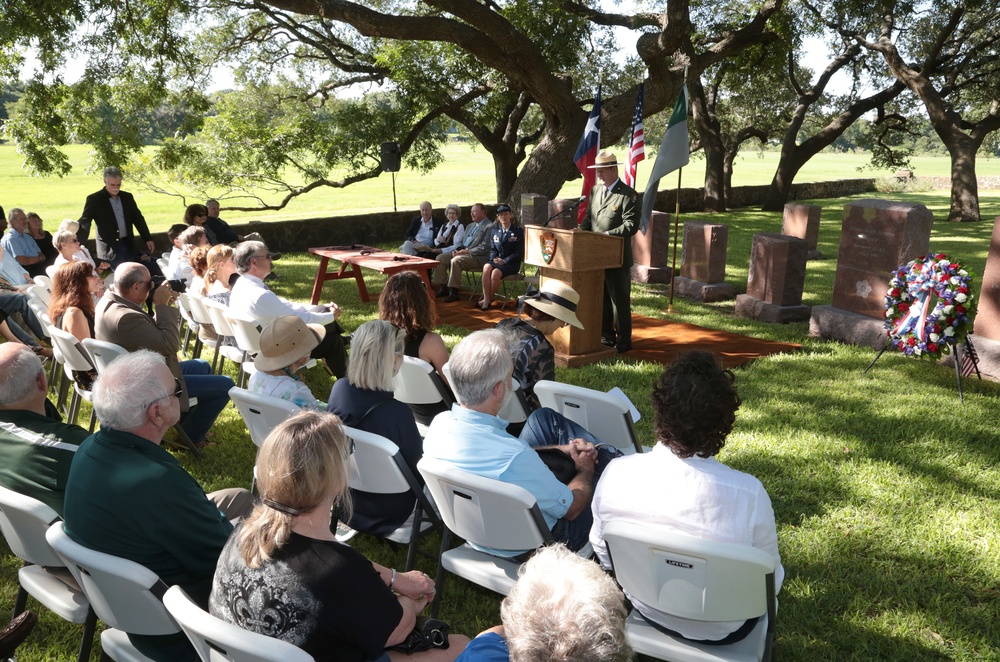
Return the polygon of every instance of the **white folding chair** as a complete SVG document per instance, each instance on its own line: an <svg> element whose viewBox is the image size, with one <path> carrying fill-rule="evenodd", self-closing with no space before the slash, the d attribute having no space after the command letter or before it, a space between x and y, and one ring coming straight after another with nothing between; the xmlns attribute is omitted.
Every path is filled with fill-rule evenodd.
<svg viewBox="0 0 1000 662"><path fill-rule="evenodd" d="M163 602L167 610L188 637L203 662L218 662L223 659L232 662L311 662L315 659L306 652L290 643L250 631L224 621L201 609L184 591L180 586L173 586L163 595Z"/></svg>
<svg viewBox="0 0 1000 662"><path fill-rule="evenodd" d="M440 405L445 408L450 408L454 401L449 389L431 364L419 358L404 356L402 365L394 380L394 398L410 406ZM422 437L425 435L427 427L433 418L419 414L414 409L414 415Z"/></svg>
<svg viewBox="0 0 1000 662"><path fill-rule="evenodd" d="M0 486L0 529L12 552L26 564L18 572L18 590L14 611L16 616L25 610L29 594L66 621L85 625L78 653L78 662L85 662L89 660L97 619L83 590L76 584L63 561L51 547L46 539L46 531L52 523L61 520L53 509L40 501Z"/></svg>
<svg viewBox="0 0 1000 662"><path fill-rule="evenodd" d="M505 596L516 581L520 562L499 557L475 549L469 543L492 549L528 550L535 549L552 541L552 535L532 494L519 486L465 472L447 462L424 456L418 464L418 469L424 478L445 525L443 534L432 614L436 616L442 594L446 571ZM463 545L449 550L452 535L466 540ZM586 559L593 553L589 543L577 553Z"/></svg>
<svg viewBox="0 0 1000 662"><path fill-rule="evenodd" d="M51 294L53 274L56 272L52 264L46 268L47 274L49 269L52 269L52 273L48 275L40 275L36 276L32 279L35 284L42 287Z"/></svg>
<svg viewBox="0 0 1000 662"><path fill-rule="evenodd" d="M230 359L233 363L238 365L237 385L244 385L249 375L253 373L255 369L247 354L235 344L235 331L226 317L227 307L216 301L204 299L199 301L208 313L212 321L212 325L219 337L215 350L220 359L218 373L222 374L225 358Z"/></svg>
<svg viewBox="0 0 1000 662"><path fill-rule="evenodd" d="M188 295L186 298L192 319L196 322L198 328L205 327L214 330L210 316L202 301L196 297ZM200 332L195 338L195 344L192 354L192 358L199 358L203 346L207 346L217 350L218 343L218 339L202 339ZM217 367L213 361L212 371L215 372ZM218 357L218 352L216 352L216 360Z"/></svg>
<svg viewBox="0 0 1000 662"><path fill-rule="evenodd" d="M607 523L602 531L618 582L629 596L666 614L697 621L744 621L756 617L762 617L747 637L733 644L722 646L708 646L669 636L653 627L633 609L626 622L630 644L636 652L663 660L683 662L701 662L725 660L755 662L771 660L776 612L774 558L766 551L747 545L720 542L660 531L638 523L614 520Z"/></svg>
<svg viewBox="0 0 1000 662"><path fill-rule="evenodd" d="M126 633L141 635L168 635L181 631L162 603L162 598L168 587L154 572L135 562L88 548L72 540L64 531L61 520L51 525L46 533L46 538L51 546L62 559L84 591L97 615L108 626L101 634L102 653L117 662L145 662L150 659L136 650L129 640Z"/></svg>
<svg viewBox="0 0 1000 662"><path fill-rule="evenodd" d="M94 360L94 364L99 375L113 360L129 353L125 348L114 343L92 339L84 339L83 345L90 353ZM173 427L180 442L173 442L192 453L196 457L200 457L200 451L194 444L181 425L183 419ZM197 398L188 397L189 411L198 405Z"/></svg>
<svg viewBox="0 0 1000 662"><path fill-rule="evenodd" d="M230 309L226 309L225 316L233 332L236 344L245 354L244 362L252 363L251 359L260 353L260 340L261 328L257 321L234 312Z"/></svg>
<svg viewBox="0 0 1000 662"><path fill-rule="evenodd" d="M535 384L534 393L542 407L549 407L585 428L603 443L614 445L625 454L644 452L637 437L628 405L609 394L579 386L546 380L541 380Z"/></svg>
<svg viewBox="0 0 1000 662"><path fill-rule="evenodd" d="M93 361L90 354L76 337L70 333L53 326L49 330L50 336L53 346L58 348L64 370L65 383L72 382L74 390L67 413L67 423L76 424L81 401L91 402L91 392L84 389L74 380L73 371L86 372L96 370L96 366ZM96 420L95 413L91 410L89 430L94 431Z"/></svg>
<svg viewBox="0 0 1000 662"><path fill-rule="evenodd" d="M388 540L408 546L405 571L413 569L419 547L419 540L441 523L436 511L403 457L400 448L383 436L345 426L344 433L354 441L354 450L350 459L351 472L349 484L352 489L375 494L392 494L411 493L417 501L409 519L394 531L383 537Z"/></svg>
<svg viewBox="0 0 1000 662"><path fill-rule="evenodd" d="M46 272L48 280L47 286L51 293L51 282L54 278L57 267L54 265L50 265L46 267ZM39 276L35 276L34 281L38 284L43 284L38 281Z"/></svg>
<svg viewBox="0 0 1000 662"><path fill-rule="evenodd" d="M509 399L502 409L498 412L497 416L512 425L523 424L527 419L530 413L528 408L528 404L519 384ZM446 362L442 367L442 371L450 383L452 379L451 374L450 362Z"/></svg>
<svg viewBox="0 0 1000 662"><path fill-rule="evenodd" d="M47 308L50 303L50 292L45 286L34 284L29 286L25 289L25 293L29 298L29 299L33 297L39 299L44 305Z"/></svg>
<svg viewBox="0 0 1000 662"><path fill-rule="evenodd" d="M265 395L253 393L240 387L232 387L229 392L230 397L240 413L247 427L254 444L260 447L273 429L293 415L302 411L300 407L289 401Z"/></svg>
<svg viewBox="0 0 1000 662"><path fill-rule="evenodd" d="M188 301L189 296L185 293L180 293L177 297L177 304L185 330L184 335L182 353L188 353L188 345L193 331L196 336L198 324L193 319Z"/></svg>

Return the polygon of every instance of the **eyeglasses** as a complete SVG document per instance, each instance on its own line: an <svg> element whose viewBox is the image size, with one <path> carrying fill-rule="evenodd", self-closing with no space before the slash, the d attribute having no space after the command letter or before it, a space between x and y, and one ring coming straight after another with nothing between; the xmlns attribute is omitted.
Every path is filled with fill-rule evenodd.
<svg viewBox="0 0 1000 662"><path fill-rule="evenodd" d="M175 390L160 397L154 399L147 404L144 409L155 403L172 396L179 399L183 393L183 387L179 378L174 377Z"/></svg>
<svg viewBox="0 0 1000 662"><path fill-rule="evenodd" d="M266 254L252 256L257 259L262 259L266 258L268 259L272 259L271 255L268 253L264 253Z"/></svg>

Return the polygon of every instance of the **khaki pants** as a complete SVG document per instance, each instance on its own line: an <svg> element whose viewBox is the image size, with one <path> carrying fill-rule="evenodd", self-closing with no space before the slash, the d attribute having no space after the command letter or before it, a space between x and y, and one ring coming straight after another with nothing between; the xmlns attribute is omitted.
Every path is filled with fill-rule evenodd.
<svg viewBox="0 0 1000 662"><path fill-rule="evenodd" d="M436 258L440 264L433 270L432 283L439 287L447 283L448 288L461 288L462 274L464 270L480 272L485 261L470 254L456 256L452 253L443 253Z"/></svg>

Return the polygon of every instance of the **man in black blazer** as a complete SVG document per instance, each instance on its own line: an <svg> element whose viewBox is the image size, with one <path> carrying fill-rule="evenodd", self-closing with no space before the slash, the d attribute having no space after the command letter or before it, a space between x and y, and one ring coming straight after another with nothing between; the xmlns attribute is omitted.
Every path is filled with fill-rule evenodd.
<svg viewBox="0 0 1000 662"><path fill-rule="evenodd" d="M78 238L82 244L89 238L91 222L97 223L96 239L97 259L108 262L113 268L124 262L143 262L154 274L160 271L149 257L156 249L144 218L131 193L121 191L122 174L118 168L110 166L103 171L104 188L88 196L79 223ZM143 256L136 250L133 241L136 231L140 237L149 255Z"/></svg>
<svg viewBox="0 0 1000 662"><path fill-rule="evenodd" d="M413 218L404 238L404 243L399 247L400 252L411 255L416 255L421 251L430 251L433 247L434 239L445 221L432 215L432 204L428 201L423 201L420 206L420 215Z"/></svg>

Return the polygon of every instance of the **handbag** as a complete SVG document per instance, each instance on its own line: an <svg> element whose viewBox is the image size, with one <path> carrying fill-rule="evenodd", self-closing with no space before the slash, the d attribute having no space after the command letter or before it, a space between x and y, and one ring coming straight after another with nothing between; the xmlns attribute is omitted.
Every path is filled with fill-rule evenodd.
<svg viewBox="0 0 1000 662"><path fill-rule="evenodd" d="M448 639L450 627L447 623L430 617L418 616L414 628L404 641L387 649L409 654L425 651L433 648L448 649L450 645Z"/></svg>

